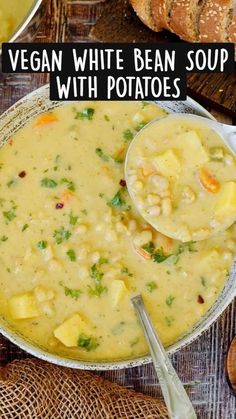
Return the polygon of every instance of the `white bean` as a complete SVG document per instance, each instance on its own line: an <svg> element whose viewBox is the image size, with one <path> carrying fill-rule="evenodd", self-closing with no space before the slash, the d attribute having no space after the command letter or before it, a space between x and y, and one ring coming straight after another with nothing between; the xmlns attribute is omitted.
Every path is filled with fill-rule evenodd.
<svg viewBox="0 0 236 419"><path fill-rule="evenodd" d="M164 198L161 203L161 207L162 213L164 216L169 216L172 212L172 206L171 199L169 198Z"/></svg>
<svg viewBox="0 0 236 419"><path fill-rule="evenodd" d="M159 195L155 194L148 194L147 199L148 203L151 205L155 205L160 203L160 199Z"/></svg>
<svg viewBox="0 0 236 419"><path fill-rule="evenodd" d="M155 206L150 207L146 210L149 215L154 216L159 216L161 212L161 210L160 206L157 205Z"/></svg>
<svg viewBox="0 0 236 419"><path fill-rule="evenodd" d="M169 185L169 183L167 179L162 176L158 175L152 175L151 177L150 175L150 180L153 185L157 190L158 191L166 191L168 189Z"/></svg>

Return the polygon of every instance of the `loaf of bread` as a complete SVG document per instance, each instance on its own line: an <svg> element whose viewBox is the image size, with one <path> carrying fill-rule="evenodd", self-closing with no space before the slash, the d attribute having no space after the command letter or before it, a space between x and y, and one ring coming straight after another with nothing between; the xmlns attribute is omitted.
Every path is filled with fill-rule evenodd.
<svg viewBox="0 0 236 419"><path fill-rule="evenodd" d="M165 29L172 31L185 41L198 42L231 42L236 43L236 0L129 0L137 14L145 24L153 30L158 31Z"/></svg>

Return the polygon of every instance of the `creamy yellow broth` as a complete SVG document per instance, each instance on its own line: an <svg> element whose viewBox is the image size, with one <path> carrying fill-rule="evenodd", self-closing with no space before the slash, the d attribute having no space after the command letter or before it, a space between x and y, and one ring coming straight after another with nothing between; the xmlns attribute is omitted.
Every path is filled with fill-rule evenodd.
<svg viewBox="0 0 236 419"><path fill-rule="evenodd" d="M51 352L70 357L89 360L107 360L131 358L147 353L146 343L129 299L138 293L142 294L153 321L165 345L175 341L192 327L214 303L225 283L235 250L235 226L206 241L184 244L168 238L155 231L138 215L129 197L124 180L124 162L126 151L137 130L154 118L165 113L159 107L142 103L95 102L63 106L39 117L17 132L0 151L1 180L0 185L0 263L0 313L6 320L26 337Z"/></svg>
<svg viewBox="0 0 236 419"><path fill-rule="evenodd" d="M0 44L7 41L11 37L25 17L33 2L32 0L0 0Z"/></svg>
<svg viewBox="0 0 236 419"><path fill-rule="evenodd" d="M192 240L203 240L219 231L224 230L236 221L236 161L234 156L224 144L219 135L201 120L184 117L178 118L174 116L169 116L150 125L141 132L133 143L128 153L127 172L129 189L143 216L149 222L159 231L168 236L185 242Z"/></svg>

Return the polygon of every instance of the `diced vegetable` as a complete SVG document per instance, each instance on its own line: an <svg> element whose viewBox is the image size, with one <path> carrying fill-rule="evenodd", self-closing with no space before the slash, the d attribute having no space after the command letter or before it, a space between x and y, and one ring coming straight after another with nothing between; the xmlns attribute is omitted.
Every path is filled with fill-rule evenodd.
<svg viewBox="0 0 236 419"><path fill-rule="evenodd" d="M155 157L154 161L156 165L158 171L163 175L167 177L177 177L181 170L181 165L179 160L175 152L171 149Z"/></svg>
<svg viewBox="0 0 236 419"><path fill-rule="evenodd" d="M46 113L41 115L34 121L33 126L36 127L48 124L54 122L58 121L58 117L53 113Z"/></svg>
<svg viewBox="0 0 236 419"><path fill-rule="evenodd" d="M215 212L215 217L223 219L236 212L236 182L230 181L232 182L227 182L223 184L219 195L219 199L216 205Z"/></svg>
<svg viewBox="0 0 236 419"><path fill-rule="evenodd" d="M203 168L199 171L199 175L200 181L203 187L209 192L214 193L218 192L220 188L220 184L216 178L205 168Z"/></svg>
<svg viewBox="0 0 236 419"><path fill-rule="evenodd" d="M79 336L82 334L89 335L91 334L91 329L89 325L84 321L81 318L79 314L74 314L74 315L61 324L61 325L54 330L54 336L62 343L67 347L77 347L78 343Z"/></svg>
<svg viewBox="0 0 236 419"><path fill-rule="evenodd" d="M188 166L188 164L191 164L192 168L194 166L201 166L207 162L209 161L209 156L206 150L202 144L200 137L199 137L195 131L190 131L188 132L182 133L178 136L181 137L177 140L181 148L181 150L183 145L186 141L186 146L184 150L183 149L183 153L185 160L184 165Z"/></svg>
<svg viewBox="0 0 236 419"><path fill-rule="evenodd" d="M210 158L212 161L216 161L223 162L224 156L224 152L223 148L219 147L211 147L209 150Z"/></svg>
<svg viewBox="0 0 236 419"><path fill-rule="evenodd" d="M113 280L110 285L109 287L110 299L113 307L117 307L122 301L126 295L128 291L124 282L125 281L119 280Z"/></svg>
<svg viewBox="0 0 236 419"><path fill-rule="evenodd" d="M10 314L13 319L25 319L37 317L41 315L41 313L34 296L31 292L27 292L27 293L20 294L10 298L9 303L9 310Z"/></svg>

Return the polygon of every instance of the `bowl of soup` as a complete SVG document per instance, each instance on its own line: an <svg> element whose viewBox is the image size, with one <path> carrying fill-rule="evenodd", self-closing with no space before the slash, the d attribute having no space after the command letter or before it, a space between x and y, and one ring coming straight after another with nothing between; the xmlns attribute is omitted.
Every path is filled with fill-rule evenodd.
<svg viewBox="0 0 236 419"><path fill-rule="evenodd" d="M28 95L0 117L1 142L0 157L1 182L0 203L1 258L0 271L0 331L13 342L33 355L54 363L75 368L98 369L114 369L140 365L150 361L146 342L130 301L131 297L141 293L154 324L169 354L188 344L212 324L235 296L233 261L236 247L236 229L234 225L206 240L182 242L159 233L139 215L129 195L125 179L125 160L127 151L136 133L153 120L174 112L193 113L207 117L211 116L191 98L184 102L80 102L71 103L52 102L48 99L50 90L45 86Z"/></svg>
<svg viewBox="0 0 236 419"><path fill-rule="evenodd" d="M47 0L24 0L20 1L10 0L0 0L0 49L3 42L12 42L16 41L21 42L25 42L32 41L36 34L39 26L45 13L47 3Z"/></svg>

